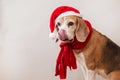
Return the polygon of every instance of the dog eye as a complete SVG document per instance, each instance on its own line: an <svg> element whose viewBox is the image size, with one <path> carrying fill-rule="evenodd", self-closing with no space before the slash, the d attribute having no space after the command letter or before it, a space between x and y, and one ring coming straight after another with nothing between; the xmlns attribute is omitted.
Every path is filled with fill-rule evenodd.
<svg viewBox="0 0 120 80"><path fill-rule="evenodd" d="M73 26L75 24L73 22L69 22L68 25L69 26Z"/></svg>
<svg viewBox="0 0 120 80"><path fill-rule="evenodd" d="M58 21L57 26L61 26L61 23L59 22Z"/></svg>

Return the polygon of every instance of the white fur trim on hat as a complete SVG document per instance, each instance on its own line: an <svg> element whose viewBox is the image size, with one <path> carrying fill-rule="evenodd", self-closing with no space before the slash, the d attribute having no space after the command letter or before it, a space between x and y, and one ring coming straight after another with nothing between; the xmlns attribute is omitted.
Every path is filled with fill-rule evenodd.
<svg viewBox="0 0 120 80"><path fill-rule="evenodd" d="M65 12L59 15L56 19L56 21L60 18L67 16L76 16L81 17L83 16L78 13L76 13L72 11L68 11L66 12Z"/></svg>

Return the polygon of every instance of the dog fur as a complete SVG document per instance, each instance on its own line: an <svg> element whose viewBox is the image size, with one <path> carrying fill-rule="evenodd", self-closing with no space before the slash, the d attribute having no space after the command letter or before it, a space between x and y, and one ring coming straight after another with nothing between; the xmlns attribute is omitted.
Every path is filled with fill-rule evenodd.
<svg viewBox="0 0 120 80"><path fill-rule="evenodd" d="M120 80L120 47L114 43L114 42L104 35L97 31L97 30L94 29L93 28L91 37L89 41L85 47L84 49L80 50L74 50L75 55L77 59L81 64L87 72L85 73L88 73L88 78L87 76L86 80L95 80L95 77L96 73L100 75L108 80ZM61 18L57 20L56 21L56 26L55 30L58 36L58 40L59 39L64 42L67 42L72 41L75 36L79 40L77 41L83 42L85 41L89 33L89 30L83 19L81 17L73 16L68 16ZM63 30L65 31L64 36L60 37L61 35L61 30Z"/></svg>

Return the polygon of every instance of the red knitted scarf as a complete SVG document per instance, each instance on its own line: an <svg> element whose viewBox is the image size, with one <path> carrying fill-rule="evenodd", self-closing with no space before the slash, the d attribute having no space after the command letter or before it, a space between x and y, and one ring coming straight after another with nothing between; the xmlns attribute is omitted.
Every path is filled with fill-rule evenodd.
<svg viewBox="0 0 120 80"><path fill-rule="evenodd" d="M85 42L80 42L75 38L77 37L75 37L73 42L69 43L61 43L60 45L61 49L59 54L57 58L56 65L56 71L55 76L60 75L60 79L65 79L66 78L67 66L71 69L72 67L72 69L76 69L77 68L75 54L74 56L73 50L79 50L84 48L87 44L91 36L92 30L91 24L87 21L85 19L85 22L88 27L90 31L90 32Z"/></svg>

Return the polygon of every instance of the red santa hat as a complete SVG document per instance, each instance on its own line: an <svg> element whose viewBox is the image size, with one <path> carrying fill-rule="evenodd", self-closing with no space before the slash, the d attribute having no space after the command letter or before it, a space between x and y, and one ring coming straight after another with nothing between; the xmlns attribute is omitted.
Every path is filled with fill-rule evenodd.
<svg viewBox="0 0 120 80"><path fill-rule="evenodd" d="M68 6L61 6L57 8L56 8L51 15L50 20L50 29L51 33L50 33L49 37L54 40L55 38L56 40L57 35L54 30L55 28L56 23L55 25L56 21L57 19L58 21L58 19L63 17L72 15L81 17L79 10L76 9L72 7Z"/></svg>

